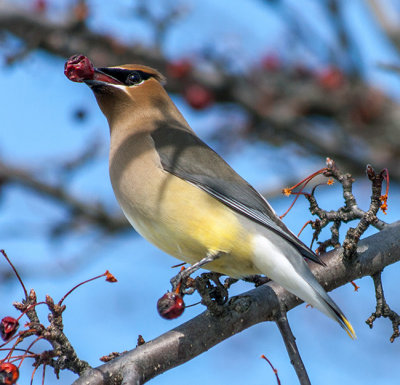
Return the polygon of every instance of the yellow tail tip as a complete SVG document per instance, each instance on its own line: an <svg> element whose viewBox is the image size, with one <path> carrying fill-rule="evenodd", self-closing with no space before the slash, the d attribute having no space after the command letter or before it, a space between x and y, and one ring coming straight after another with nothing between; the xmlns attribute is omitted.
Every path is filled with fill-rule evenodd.
<svg viewBox="0 0 400 385"><path fill-rule="evenodd" d="M345 326L344 328L346 332L349 336L353 340L357 338L357 337L352 326L348 320L343 316L341 314L341 318Z"/></svg>

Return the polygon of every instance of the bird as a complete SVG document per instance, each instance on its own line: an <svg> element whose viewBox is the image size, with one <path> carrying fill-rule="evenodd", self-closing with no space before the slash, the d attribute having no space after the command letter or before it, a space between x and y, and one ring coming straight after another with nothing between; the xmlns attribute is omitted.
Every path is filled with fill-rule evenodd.
<svg viewBox="0 0 400 385"><path fill-rule="evenodd" d="M322 264L318 256L292 233L280 219L265 198L231 168L226 161L196 135L165 90L165 78L159 71L147 66L135 64L96 68L85 55L75 55L66 62L65 73L69 80L86 83L94 93L98 104L108 122L110 133L109 170L112 187L117 200L125 216L139 234L165 252L190 264L206 261L205 269L238 278L259 274L265 275L304 301L316 308L339 324L352 339L356 337L353 327L340 309L315 278L304 258Z"/></svg>

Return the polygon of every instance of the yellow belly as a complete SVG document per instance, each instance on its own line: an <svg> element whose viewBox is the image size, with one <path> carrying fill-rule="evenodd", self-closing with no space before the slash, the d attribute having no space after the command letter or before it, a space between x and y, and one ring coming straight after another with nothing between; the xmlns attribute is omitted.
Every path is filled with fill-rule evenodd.
<svg viewBox="0 0 400 385"><path fill-rule="evenodd" d="M234 277L238 277L257 273L252 262L251 243L252 236L243 226L235 212L199 188L181 179L171 176L164 184L149 210L121 204L126 215L133 226L141 235L161 249L179 259L192 264L202 259L210 252L223 252L222 256L206 266L207 269L229 275Z"/></svg>

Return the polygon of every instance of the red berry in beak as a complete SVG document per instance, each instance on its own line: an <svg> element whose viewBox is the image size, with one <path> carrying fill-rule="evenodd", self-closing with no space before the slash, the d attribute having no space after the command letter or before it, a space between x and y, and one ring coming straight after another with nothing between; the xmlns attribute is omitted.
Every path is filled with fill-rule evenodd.
<svg viewBox="0 0 400 385"><path fill-rule="evenodd" d="M158 300L157 305L157 309L161 317L168 319L174 319L180 316L183 312L185 308L185 305L181 295L177 293L171 292L167 292Z"/></svg>
<svg viewBox="0 0 400 385"><path fill-rule="evenodd" d="M64 73L69 80L76 82L82 82L85 80L89 80L93 79L95 74L94 67L90 60L86 56L80 55L75 55L70 57L66 63L65 62Z"/></svg>

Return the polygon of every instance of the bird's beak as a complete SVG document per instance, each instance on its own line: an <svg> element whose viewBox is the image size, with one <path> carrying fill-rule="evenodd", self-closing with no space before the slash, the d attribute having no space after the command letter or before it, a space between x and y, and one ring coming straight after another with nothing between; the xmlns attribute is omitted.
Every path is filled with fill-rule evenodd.
<svg viewBox="0 0 400 385"><path fill-rule="evenodd" d="M108 73L108 68L98 68L94 67L90 60L86 56L80 55L75 55L68 59L68 60L65 64L64 72L68 79L75 82L83 82L91 87L99 85L105 85L109 84L122 85L123 83Z"/></svg>
<svg viewBox="0 0 400 385"><path fill-rule="evenodd" d="M94 67L94 75L93 79L85 79L84 81L87 85L91 86L98 85L111 84L122 85L123 83L111 76L106 73L105 72L106 68L101 68L101 69Z"/></svg>

